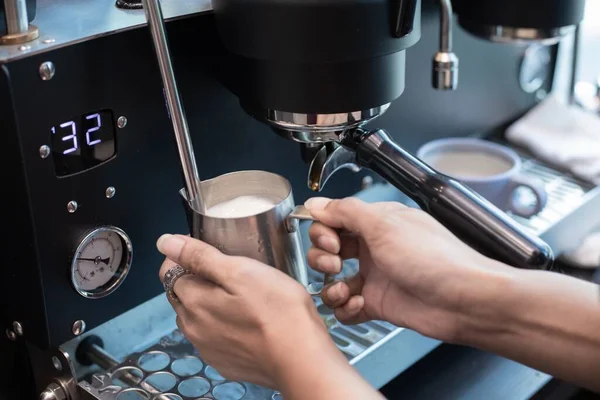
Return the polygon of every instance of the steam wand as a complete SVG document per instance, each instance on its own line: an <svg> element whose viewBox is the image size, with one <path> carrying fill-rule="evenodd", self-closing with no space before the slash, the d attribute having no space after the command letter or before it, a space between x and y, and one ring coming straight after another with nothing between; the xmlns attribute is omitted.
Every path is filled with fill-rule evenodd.
<svg viewBox="0 0 600 400"><path fill-rule="evenodd" d="M186 117L176 83L167 40L163 16L159 0L142 0L143 6L151 33L158 60L171 120L173 125L186 187L188 201L194 210L201 213L205 213L205 205L202 193L200 180Z"/></svg>

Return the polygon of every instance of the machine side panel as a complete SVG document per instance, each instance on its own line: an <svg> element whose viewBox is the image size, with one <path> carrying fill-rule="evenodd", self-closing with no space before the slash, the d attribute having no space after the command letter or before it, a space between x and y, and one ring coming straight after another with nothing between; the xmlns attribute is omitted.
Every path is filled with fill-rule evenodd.
<svg viewBox="0 0 600 400"><path fill-rule="evenodd" d="M4 232L0 241L0 247L2 254L2 278L0 278L0 360L0 394L5 394L13 400L26 395L18 390L30 387L24 383L30 380L27 354L25 350L25 339L34 338L42 344L48 344L48 334L42 287L38 262L34 225L30 207L30 202L27 178L25 174L20 141L13 102L10 74L5 66L0 65L0 128L3 154L0 158L0 170L2 186L2 203ZM19 322L22 328L23 336L16 335L16 341L9 340L7 333L14 332L13 321Z"/></svg>

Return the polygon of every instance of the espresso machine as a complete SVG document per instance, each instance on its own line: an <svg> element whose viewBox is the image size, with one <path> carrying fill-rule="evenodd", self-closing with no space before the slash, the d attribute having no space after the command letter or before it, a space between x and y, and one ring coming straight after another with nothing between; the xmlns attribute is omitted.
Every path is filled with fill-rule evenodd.
<svg viewBox="0 0 600 400"><path fill-rule="evenodd" d="M175 328L174 316L156 275L162 259L153 247L157 237L166 232L190 232L178 194L183 183L193 207L200 207L197 182L230 171L252 168L278 171L295 183L294 192L304 198L317 191L336 197L354 195L362 186L349 184L362 179L363 198L380 201L396 196L412 200L477 250L519 268L549 269L561 247L566 218L553 220L559 228L542 232L498 210L462 184L436 172L401 146L426 133L398 109L398 103L423 122L447 112L439 101L464 101L479 92L470 79L480 79L493 85L499 71L487 73L489 66L464 63L497 54L498 65L512 65L526 45L541 45L553 50L574 32L583 17L585 0L459 0L289 1L196 0L186 1L90 0L82 3L59 0L6 0L0 10L0 123L7 145L2 171L8 194L3 197L4 208L16 216L2 248L8 257L1 293L0 394L10 399L278 399L279 393L246 383L228 381L207 364ZM381 386L437 347L439 342L377 320L357 327L341 327L325 307L315 299L333 339L352 364L376 386ZM517 86L508 97L519 104L499 106L502 120L525 111L536 103L535 94ZM439 126L460 133L484 122L456 125L446 116ZM578 224L590 203L583 200L570 208ZM436 47L423 66L420 45L424 40ZM473 46L463 57L457 50L457 37ZM389 183L370 187L371 171ZM589 199L594 188L582 185L582 199ZM493 106L473 112L489 119ZM382 350L402 352L383 361ZM410 63L413 49L421 63ZM427 79L416 82L427 67ZM89 260L93 269L79 262Z"/></svg>

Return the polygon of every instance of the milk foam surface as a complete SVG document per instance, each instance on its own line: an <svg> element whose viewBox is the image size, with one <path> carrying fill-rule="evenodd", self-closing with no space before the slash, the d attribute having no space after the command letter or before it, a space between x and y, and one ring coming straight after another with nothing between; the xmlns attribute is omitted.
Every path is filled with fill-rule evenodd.
<svg viewBox="0 0 600 400"><path fill-rule="evenodd" d="M449 151L443 152L434 156L427 157L427 161L432 167L440 172L455 178L483 178L498 175L508 171L513 167L513 163L505 158L493 154L473 151Z"/></svg>
<svg viewBox="0 0 600 400"><path fill-rule="evenodd" d="M241 218L256 215L269 210L279 203L279 200L270 197L257 195L248 195L246 196L242 196L226 201L217 204L209 208L206 212L207 216L218 218Z"/></svg>

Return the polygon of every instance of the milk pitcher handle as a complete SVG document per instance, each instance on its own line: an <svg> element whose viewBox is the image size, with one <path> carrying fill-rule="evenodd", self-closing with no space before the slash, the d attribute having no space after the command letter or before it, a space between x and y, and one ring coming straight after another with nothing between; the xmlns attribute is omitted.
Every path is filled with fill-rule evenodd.
<svg viewBox="0 0 600 400"><path fill-rule="evenodd" d="M303 205L300 205L295 208L287 217L285 221L288 232L292 233L296 232L299 228L299 221L317 221ZM334 276L329 274L325 274L323 283L316 283L318 282L309 283L307 289L310 295L317 296L321 294L322 290L325 286L330 284L334 282Z"/></svg>

